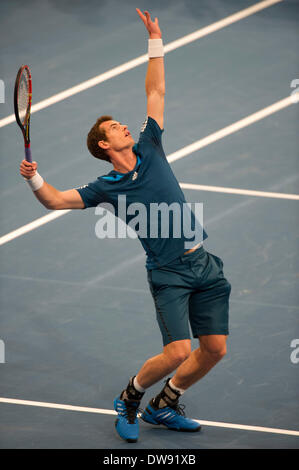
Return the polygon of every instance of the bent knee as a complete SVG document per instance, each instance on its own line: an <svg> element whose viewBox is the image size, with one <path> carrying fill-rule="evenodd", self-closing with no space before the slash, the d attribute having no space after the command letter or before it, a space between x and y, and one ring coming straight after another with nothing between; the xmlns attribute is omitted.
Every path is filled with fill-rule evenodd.
<svg viewBox="0 0 299 470"><path fill-rule="evenodd" d="M214 359L218 362L219 361L226 355L227 351L226 344L222 349L215 351L214 350L211 354Z"/></svg>
<svg viewBox="0 0 299 470"><path fill-rule="evenodd" d="M216 340L218 341L213 341L203 342L200 344L200 348L202 352L206 355L208 355L213 362L219 362L227 353L227 346L225 341L220 341Z"/></svg>
<svg viewBox="0 0 299 470"><path fill-rule="evenodd" d="M188 344L179 344L179 342L173 342L168 345L164 348L164 352L167 356L170 361L177 367L181 364L190 356L191 352L191 345L187 343Z"/></svg>
<svg viewBox="0 0 299 470"><path fill-rule="evenodd" d="M181 351L174 354L173 358L175 362L179 365L185 361L190 356L190 352L188 351Z"/></svg>
<svg viewBox="0 0 299 470"><path fill-rule="evenodd" d="M204 351L210 356L210 357L213 361L218 362L227 354L226 346L221 349L217 350Z"/></svg>

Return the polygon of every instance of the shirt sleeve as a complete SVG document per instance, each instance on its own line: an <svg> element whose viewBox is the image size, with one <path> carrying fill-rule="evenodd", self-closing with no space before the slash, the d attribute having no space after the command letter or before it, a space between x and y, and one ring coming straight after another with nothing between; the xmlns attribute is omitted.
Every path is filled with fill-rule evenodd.
<svg viewBox="0 0 299 470"><path fill-rule="evenodd" d="M96 207L100 203L105 201L104 195L103 194L99 189L99 185L98 181L94 181L87 184L78 188L75 188L79 193L82 199L85 206L84 208Z"/></svg>
<svg viewBox="0 0 299 470"><path fill-rule="evenodd" d="M142 141L150 141L156 145L162 147L162 134L164 131L164 129L161 129L156 121L152 118L148 116L147 117L141 128L139 139L139 142L142 143Z"/></svg>

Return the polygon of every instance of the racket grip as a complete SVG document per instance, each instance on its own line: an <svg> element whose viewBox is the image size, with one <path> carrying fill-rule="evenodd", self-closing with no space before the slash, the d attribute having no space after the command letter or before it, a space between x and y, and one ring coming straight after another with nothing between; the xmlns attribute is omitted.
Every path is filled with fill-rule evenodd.
<svg viewBox="0 0 299 470"><path fill-rule="evenodd" d="M32 161L31 150L29 146L27 147L26 145L25 150L25 157L28 162L32 163Z"/></svg>

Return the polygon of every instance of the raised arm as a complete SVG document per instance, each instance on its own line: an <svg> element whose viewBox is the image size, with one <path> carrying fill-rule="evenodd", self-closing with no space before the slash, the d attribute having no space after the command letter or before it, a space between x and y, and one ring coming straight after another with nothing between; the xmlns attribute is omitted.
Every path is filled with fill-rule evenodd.
<svg viewBox="0 0 299 470"><path fill-rule="evenodd" d="M164 58L162 54L160 57L149 58L148 67L146 76L145 85L147 100L147 115L156 120L162 130L164 126L164 107L165 85ZM149 34L149 39L162 39L162 34L158 22L158 18L153 22L148 11L144 11L144 15L139 9L135 9L144 23Z"/></svg>
<svg viewBox="0 0 299 470"><path fill-rule="evenodd" d="M23 159L20 166L20 172L23 177L28 180L30 185L33 190L34 194L41 204L42 204L48 209L54 210L67 209L84 209L84 204L79 192L75 189L71 189L66 191L60 191L55 188L43 180L43 178L37 173L37 162L30 163Z"/></svg>

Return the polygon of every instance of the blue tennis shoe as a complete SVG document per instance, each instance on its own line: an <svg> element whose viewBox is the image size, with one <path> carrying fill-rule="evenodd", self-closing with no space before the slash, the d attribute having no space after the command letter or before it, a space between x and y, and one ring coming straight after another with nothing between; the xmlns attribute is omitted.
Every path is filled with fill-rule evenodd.
<svg viewBox="0 0 299 470"><path fill-rule="evenodd" d="M129 443L137 442L139 435L139 425L137 417L138 410L140 402L139 400L126 400L128 399L121 400L119 395L114 401L114 408L118 415L115 424L116 429L120 437Z"/></svg>
<svg viewBox="0 0 299 470"><path fill-rule="evenodd" d="M200 430L201 426L199 422L194 420L189 419L185 417L184 409L184 405L180 405L178 404L172 407L169 406L158 409L153 406L153 400L151 400L149 404L141 416L142 420L148 423L156 425L163 425L172 430L186 432L196 432Z"/></svg>

